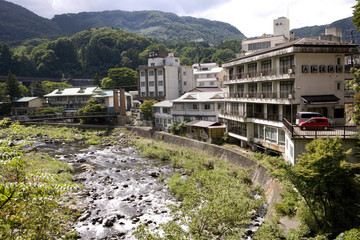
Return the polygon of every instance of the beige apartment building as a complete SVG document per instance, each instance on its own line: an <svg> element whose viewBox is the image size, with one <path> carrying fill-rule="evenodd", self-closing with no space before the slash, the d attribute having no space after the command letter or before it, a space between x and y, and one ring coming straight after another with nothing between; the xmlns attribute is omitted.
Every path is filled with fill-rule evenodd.
<svg viewBox="0 0 360 240"><path fill-rule="evenodd" d="M156 52L148 52L148 65L140 65L138 69L138 100L172 100L177 98L186 92L189 91L195 87L195 81L194 83L192 68L185 67L180 65L180 59L174 56L174 54L165 52L158 51Z"/></svg>
<svg viewBox="0 0 360 240"><path fill-rule="evenodd" d="M245 55L232 61L226 62L223 66L228 73L228 79L225 83L229 88L229 92L226 97L224 109L219 116L227 125L230 136L238 141L243 147L248 146L254 149L259 148L280 153L285 153L286 147L293 160L295 158L292 139L286 136L283 126L283 118L287 119L290 123L295 123L295 117L298 112L305 111L319 112L325 116L334 119L337 125L345 125L344 106L347 100L345 96L345 81L353 78L346 60L351 55L359 53L358 45L311 39L298 39Z"/></svg>

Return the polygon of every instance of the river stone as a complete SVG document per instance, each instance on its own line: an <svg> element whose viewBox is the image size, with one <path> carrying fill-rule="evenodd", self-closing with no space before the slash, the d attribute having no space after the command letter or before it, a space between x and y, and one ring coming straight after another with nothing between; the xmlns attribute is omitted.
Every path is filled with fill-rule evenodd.
<svg viewBox="0 0 360 240"><path fill-rule="evenodd" d="M108 227L112 227L114 224L116 220L116 217L114 216L112 216L110 217L106 219L105 218L104 225L102 226Z"/></svg>
<svg viewBox="0 0 360 240"><path fill-rule="evenodd" d="M87 211L81 216L80 216L78 220L81 221L85 221L86 219L90 217L91 213L91 211Z"/></svg>

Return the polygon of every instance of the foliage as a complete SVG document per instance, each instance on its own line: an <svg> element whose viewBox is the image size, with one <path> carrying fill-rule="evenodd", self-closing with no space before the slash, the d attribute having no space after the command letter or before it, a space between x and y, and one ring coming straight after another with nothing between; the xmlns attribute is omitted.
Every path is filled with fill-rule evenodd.
<svg viewBox="0 0 360 240"><path fill-rule="evenodd" d="M68 214L66 207L61 206L59 199L62 192L77 189L77 187L69 182L69 176L60 179L56 173L59 169L55 165L66 169L66 166L48 157L37 155L25 155L21 149L28 144L27 137L32 128L25 128L17 123L13 123L7 128L8 137L0 142L0 154L1 158L0 179L0 239L51 239L60 238L66 227L66 214ZM14 139L23 139L24 141L14 144ZM57 163L49 166L49 162ZM1 124L7 124L4 120Z"/></svg>
<svg viewBox="0 0 360 240"><path fill-rule="evenodd" d="M144 226L140 226L134 234L139 239L241 239L244 235L244 225L250 223L252 215L251 211L257 209L263 203L263 199L257 199L253 196L260 193L259 189L251 185L251 181L249 181L249 171L239 169L230 163L208 155L202 152L195 152L181 147L163 143L153 142L152 143L137 141L135 144L141 151L142 156L156 156L156 152L163 151L168 151L166 158L170 158L171 162L178 167L182 167L185 172L189 176L183 176L179 174L174 174L168 183L170 191L181 201L180 205L171 205L172 220L160 226L164 233L161 237L157 234L152 232Z"/></svg>
<svg viewBox="0 0 360 240"><path fill-rule="evenodd" d="M353 6L354 10L353 11L353 17L352 22L353 20L354 25L359 32L360 30L360 1L358 0L357 1L357 2L355 6Z"/></svg>
<svg viewBox="0 0 360 240"><path fill-rule="evenodd" d="M344 231L346 232L339 234L335 240L349 240L360 239L360 228L355 228L348 231Z"/></svg>
<svg viewBox="0 0 360 240"><path fill-rule="evenodd" d="M174 122L169 128L169 130L172 134L176 135L185 136L187 131L187 128L186 123L189 121L183 121L179 123L178 122Z"/></svg>
<svg viewBox="0 0 360 240"><path fill-rule="evenodd" d="M95 101L97 100L91 99L86 103L88 104L84 107L80 109L75 112L75 115L79 116L94 115L99 115L106 114L108 111L107 107L103 106L100 104ZM80 123L84 124L97 123L106 123L106 119L105 121L104 118L82 118L84 119L80 119Z"/></svg>
<svg viewBox="0 0 360 240"><path fill-rule="evenodd" d="M109 69L108 73L108 77L103 79L101 84L103 88L108 89L125 88L126 91L133 90L137 88L137 72L129 68L125 67L126 68L113 68Z"/></svg>
<svg viewBox="0 0 360 240"><path fill-rule="evenodd" d="M18 98L23 96L22 89L20 86L21 85L19 81L17 80L16 76L9 71L6 81L6 95L9 95L11 100Z"/></svg>
<svg viewBox="0 0 360 240"><path fill-rule="evenodd" d="M343 231L360 224L360 208L359 204L360 196L360 186L346 161L347 155L342 148L340 138L328 138L326 139L315 139L306 146L307 152L302 155L297 159L297 163L293 166L280 159L273 159L267 163L272 169L274 175L284 182L295 188L301 199L298 205L297 215L303 224L307 225L311 232L315 233L336 235Z"/></svg>
<svg viewBox="0 0 360 240"><path fill-rule="evenodd" d="M44 96L46 94L48 94L59 88L66 88L71 87L73 86L64 82L57 82L43 81L41 84L42 87L44 92Z"/></svg>
<svg viewBox="0 0 360 240"><path fill-rule="evenodd" d="M212 62L216 62L220 64L221 64L225 62L234 58L235 58L235 54L232 50L228 49L222 50L224 49L219 49L213 54L212 58Z"/></svg>
<svg viewBox="0 0 360 240"><path fill-rule="evenodd" d="M140 110L143 115L144 113L144 117L146 120L154 118L153 117L153 105L157 103L157 101L153 100L145 100L140 106Z"/></svg>
<svg viewBox="0 0 360 240"><path fill-rule="evenodd" d="M256 231L253 237L254 240L278 240L283 239L283 235L281 232L277 223L274 219L270 220L265 220L262 224L260 228Z"/></svg>
<svg viewBox="0 0 360 240"><path fill-rule="evenodd" d="M356 92L354 98L354 105L353 103L354 109L353 118L356 124L359 124L360 120L360 83L359 85L360 79L360 69L352 68L351 67L351 72L355 73L354 74L354 78L353 79L348 81L347 84L350 88Z"/></svg>
<svg viewBox="0 0 360 240"><path fill-rule="evenodd" d="M96 86L101 87L101 81L99 76L97 75L99 74L95 74L94 78L93 79L93 85Z"/></svg>

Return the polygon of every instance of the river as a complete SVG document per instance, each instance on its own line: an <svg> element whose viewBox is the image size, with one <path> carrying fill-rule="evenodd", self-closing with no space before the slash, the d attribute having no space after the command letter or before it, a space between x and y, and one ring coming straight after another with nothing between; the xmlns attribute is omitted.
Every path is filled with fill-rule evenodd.
<svg viewBox="0 0 360 240"><path fill-rule="evenodd" d="M84 187L81 193L81 199L87 207L74 226L79 233L81 239L126 239L131 240L136 238L131 234L141 222L146 224L154 229L157 225L170 219L169 204L177 204L176 200L170 193L167 186L166 181L162 181L176 172L171 165L163 162L141 157L136 149L129 147L114 146L100 147L95 146L83 147L75 145L55 144L42 144L38 146L39 150L43 151L72 165L75 171L74 176L74 181ZM266 211L254 218L253 224L247 228L247 232L251 234L259 227L263 220L263 216Z"/></svg>

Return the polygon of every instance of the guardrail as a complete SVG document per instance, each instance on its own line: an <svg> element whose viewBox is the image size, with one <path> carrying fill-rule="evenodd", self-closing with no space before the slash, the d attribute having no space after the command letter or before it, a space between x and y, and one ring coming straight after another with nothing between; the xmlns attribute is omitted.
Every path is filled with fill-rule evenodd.
<svg viewBox="0 0 360 240"><path fill-rule="evenodd" d="M286 118L283 118L284 129L290 134L291 138L311 138L326 137L330 137L351 138L355 138L359 135L360 131L360 129L356 126L337 125L328 127L327 130L321 129L305 130L301 130L298 125L291 124Z"/></svg>

